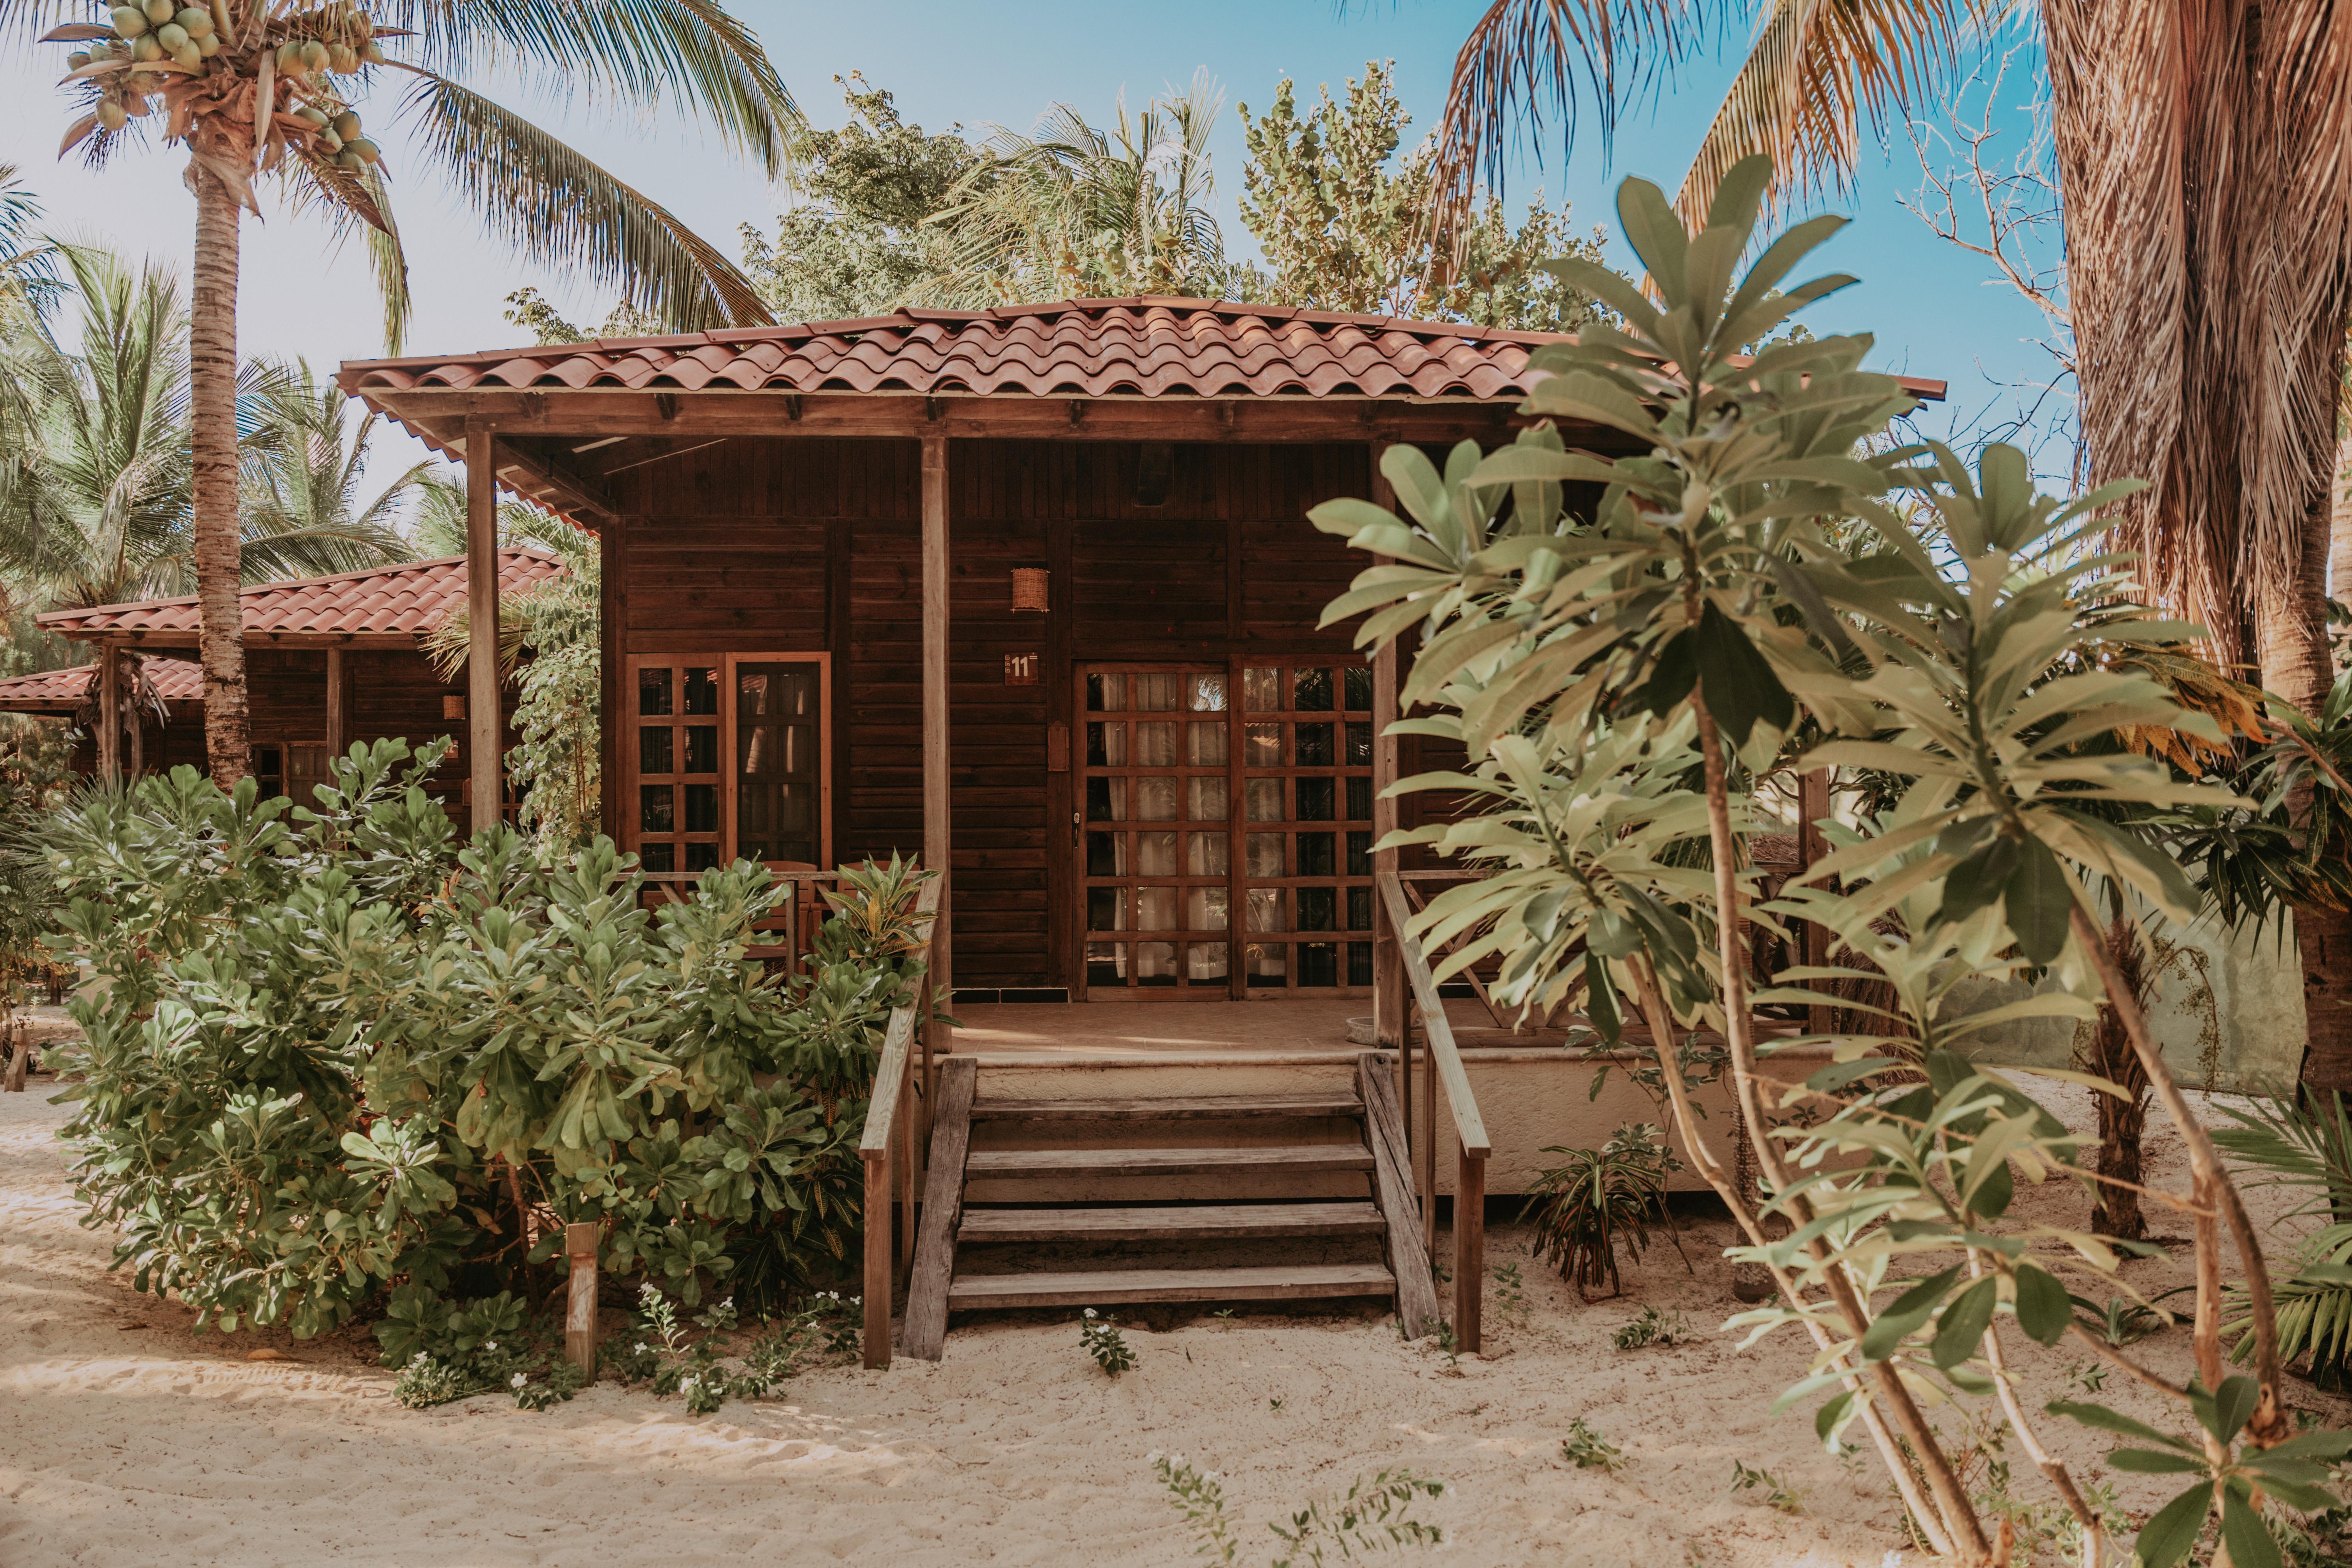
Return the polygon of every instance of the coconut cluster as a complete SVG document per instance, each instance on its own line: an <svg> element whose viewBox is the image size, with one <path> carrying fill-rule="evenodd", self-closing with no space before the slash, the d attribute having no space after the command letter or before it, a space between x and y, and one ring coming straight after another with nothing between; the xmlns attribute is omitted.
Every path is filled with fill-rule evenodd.
<svg viewBox="0 0 2352 1568"><path fill-rule="evenodd" d="M259 47L272 52L271 67L280 84L280 114L304 124L319 151L346 171L356 172L379 161L380 148L362 134L360 116L343 104L328 79L352 75L383 60L371 17L346 0L273 22ZM166 89L174 73L143 68L169 63L199 76L225 47L223 16L204 5L179 5L176 0L142 0L116 5L110 12L113 36L68 55L68 68L77 71L96 62L122 61L130 68L103 75L95 112L99 125L110 132L149 111L151 99Z"/></svg>

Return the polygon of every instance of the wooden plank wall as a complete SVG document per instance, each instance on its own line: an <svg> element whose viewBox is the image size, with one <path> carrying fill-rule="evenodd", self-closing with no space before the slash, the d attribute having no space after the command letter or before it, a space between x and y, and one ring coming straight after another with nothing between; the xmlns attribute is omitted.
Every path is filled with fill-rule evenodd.
<svg viewBox="0 0 2352 1568"><path fill-rule="evenodd" d="M1236 654L1348 654L1348 630L1315 631L1320 610L1366 563L1304 521L1319 500L1370 491L1368 446L1175 446L1163 502L1145 507L1138 492L1142 447L1111 441L958 441L950 448L952 721L957 984L969 988L1060 987L1071 984L1070 774L1047 772L1047 733L1058 722L1084 745L1072 695L1074 664L1093 659L1223 660ZM607 544L608 604L624 625L607 654L830 650L834 656L834 839L838 859L915 853L921 844L919 444L909 440L735 439L626 471L614 480L622 523ZM1018 565L1050 569L1052 613L1037 616L1011 609L1011 571ZM1004 661L1016 653L1040 656L1036 685L1007 685Z"/></svg>

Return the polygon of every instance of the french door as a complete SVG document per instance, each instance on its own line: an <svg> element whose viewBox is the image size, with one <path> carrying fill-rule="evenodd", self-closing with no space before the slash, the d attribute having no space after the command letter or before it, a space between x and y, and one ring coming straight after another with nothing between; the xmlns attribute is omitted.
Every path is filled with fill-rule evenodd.
<svg viewBox="0 0 2352 1568"><path fill-rule="evenodd" d="M1361 994L1371 985L1371 681L1367 667L1333 659L1250 659L1220 664L1085 664L1077 671L1086 742L1081 814L1084 992L1088 1000L1181 1000Z"/></svg>

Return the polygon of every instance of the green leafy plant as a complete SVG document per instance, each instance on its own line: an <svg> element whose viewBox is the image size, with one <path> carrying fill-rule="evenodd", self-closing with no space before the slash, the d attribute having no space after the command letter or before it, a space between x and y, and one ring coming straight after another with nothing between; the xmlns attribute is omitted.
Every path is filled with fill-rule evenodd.
<svg viewBox="0 0 2352 1568"><path fill-rule="evenodd" d="M636 871L603 838L556 859L504 828L462 844L422 784L446 750L390 742L353 749L310 807L220 789L184 768L118 795L89 795L50 822L46 850L62 898L60 945L88 957L103 984L73 1004L84 1039L70 1054L77 1190L94 1223L121 1229L116 1258L142 1289L176 1291L207 1327L279 1322L308 1337L387 1300L395 1341L441 1331L441 1297L541 1299L557 1283L564 1224L599 1221L603 1272L662 1287L690 1307L723 1285L766 1307L837 1279L857 1226L864 1100L890 1010L912 994L919 956L863 961L838 928L790 991L743 953L783 891L748 862L708 871L685 900L646 910Z"/></svg>
<svg viewBox="0 0 2352 1568"><path fill-rule="evenodd" d="M1654 1306L1645 1305L1639 1315L1615 1331L1612 1337L1613 1346L1620 1351L1641 1349L1654 1345L1670 1346L1685 1342L1695 1336L1695 1331L1684 1314L1678 1311L1660 1312Z"/></svg>
<svg viewBox="0 0 2352 1568"><path fill-rule="evenodd" d="M2199 891L2168 848L2169 823L2249 807L2152 754L2157 736L2221 744L2220 727L2145 665L2198 633L2143 609L2128 560L2105 550L2106 508L2135 484L2062 499L2038 494L2023 454L1995 444L1970 465L1940 445L1900 446L1889 428L1911 400L1897 382L1862 369L1871 341L1792 332L1790 315L1853 279L1791 281L1796 267L1843 221L1819 216L1755 244L1769 163L1754 157L1726 172L1700 226L1686 227L1646 181L1621 185L1617 210L1650 293L1577 258L1555 265L1621 319L1534 353L1528 413L1605 428L1626 457L1575 450L1540 421L1491 455L1466 442L1437 464L1411 446L1390 447L1380 465L1405 515L1360 500L1326 502L1312 519L1381 560L1326 609L1326 623L1360 616L1360 644L1414 632L1420 647L1402 689L1411 729L1461 743L1465 765L1402 786L1448 790L1484 810L1396 836L1485 873L1436 896L1412 923L1452 973L1491 964L1498 1002L1545 1013L1572 1005L1609 1043L1637 1016L1653 1042L1703 1029L1722 1040L1742 1154L1718 1153L1681 1070L1659 1071L1680 1152L1723 1201L1779 1299L1738 1321L1759 1334L1788 1326L1811 1341L1814 1370L1780 1401L1817 1400L1816 1433L1833 1447L1859 1423L1935 1552L1973 1564L1991 1557L1993 1536L1927 1419L1925 1400L1992 1401L2095 1552L2106 1523L2020 1398L2003 1331L2045 1348L2074 1333L2122 1358L2075 1321L2069 1282L2120 1279L2115 1245L2011 1210L2019 1182L2099 1182L2073 1134L2018 1085L1967 1056L1981 1032L2036 1016L2087 1021L2103 1002L2189 1156L2189 1191L2158 1198L2219 1219L2200 1232L2197 1362L2207 1387L2218 1382L2223 1246L2242 1273L2258 1397L2215 1464L2247 1465L2287 1437L2269 1272L2244 1205L2101 936L2097 910L2126 893L2166 921L2196 919ZM1831 766L1872 781L1859 819L1822 824L1833 850L1769 900L1759 898L1747 839L1783 826L1761 815L1759 785L1781 770ZM1854 1022L1823 1040L1831 1065L1788 1072L1757 1036L1757 1007L1828 1006ZM1780 942L1809 924L1825 936L1830 958L1755 983L1757 935ZM1981 1003L1983 980L2019 982L2020 1000ZM2189 1414L2190 1391L2130 1363Z"/></svg>
<svg viewBox="0 0 2352 1568"><path fill-rule="evenodd" d="M539 1410L572 1398L587 1381L581 1369L562 1358L561 1330L530 1321L525 1304L506 1292L469 1303L443 1301L428 1289L407 1285L396 1292L393 1313L376 1327L384 1366L400 1368L393 1396L405 1407L422 1408L488 1393L508 1393L520 1409Z"/></svg>
<svg viewBox="0 0 2352 1568"><path fill-rule="evenodd" d="M625 1382L645 1382L656 1396L681 1395L690 1414L714 1414L730 1398L757 1399L809 1366L835 1359L857 1349L860 1302L821 1291L799 1312L772 1323L736 1358L737 1314L731 1299L719 1301L693 1317L690 1327L680 1318L677 1305L652 1284L641 1286L636 1311L617 1342L604 1350L601 1363Z"/></svg>
<svg viewBox="0 0 2352 1568"><path fill-rule="evenodd" d="M1099 1316L1095 1309L1085 1309L1081 1330L1081 1347L1107 1375L1113 1377L1134 1367L1137 1359L1113 1318Z"/></svg>
<svg viewBox="0 0 2352 1568"><path fill-rule="evenodd" d="M1344 1495L1313 1501L1289 1515L1287 1523L1269 1522L1268 1527L1282 1545L1271 1561L1271 1568L1297 1568L1326 1563L1328 1551L1346 1558L1403 1545L1441 1545L1441 1529L1410 1516L1416 1500L1442 1496L1446 1485L1403 1468L1357 1478ZM1238 1563L1241 1544L1226 1517L1223 1479L1216 1471L1198 1468L1182 1455L1149 1455L1155 1474L1198 1538L1197 1553L1224 1565Z"/></svg>
<svg viewBox="0 0 2352 1568"><path fill-rule="evenodd" d="M1612 1473L1622 1468L1626 1462L1621 1450L1580 1416L1571 1419L1568 1435L1561 1443L1561 1457L1579 1468L1598 1469Z"/></svg>
<svg viewBox="0 0 2352 1568"><path fill-rule="evenodd" d="M1531 1322L1532 1310L1519 1265L1516 1261L1492 1266L1489 1271L1495 1289L1495 1301L1497 1318L1516 1328L1524 1329Z"/></svg>
<svg viewBox="0 0 2352 1568"><path fill-rule="evenodd" d="M2331 1093L2325 1104L2284 1091L2254 1099L2243 1107L2223 1103L2221 1108L2235 1125L2216 1131L2213 1141L2252 1169L2251 1184L2280 1186L2304 1194L2304 1200L2273 1224L2292 1226L2323 1215L2328 1221L2298 1238L2289 1276L2276 1286L2278 1354L2289 1363L2303 1363L2320 1387L2341 1390L2352 1384L2352 1123L2340 1093ZM2255 1349L2244 1291L2233 1291L2223 1331L2233 1337L2232 1357L2242 1362Z"/></svg>
<svg viewBox="0 0 2352 1568"><path fill-rule="evenodd" d="M1566 1156L1560 1164L1540 1171L1532 1183L1521 1218L1534 1228L1536 1253L1552 1262L1588 1303L1605 1284L1607 1296L1622 1294L1618 1248L1637 1260L1648 1247L1651 1223L1664 1219L1664 1193L1669 1174L1679 1166L1654 1123L1632 1123L1621 1126L1598 1151L1549 1146L1543 1152Z"/></svg>
<svg viewBox="0 0 2352 1568"><path fill-rule="evenodd" d="M1731 1489L1734 1492L1760 1491L1762 1502L1775 1510L1791 1516L1801 1516L1805 1511L1802 1492L1787 1486L1765 1469L1748 1467L1743 1463L1735 1459L1735 1475Z"/></svg>

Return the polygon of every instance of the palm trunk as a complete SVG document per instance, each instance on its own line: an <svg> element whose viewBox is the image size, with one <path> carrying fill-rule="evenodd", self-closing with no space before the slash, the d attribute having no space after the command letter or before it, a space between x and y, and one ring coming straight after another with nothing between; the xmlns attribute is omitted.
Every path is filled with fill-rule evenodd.
<svg viewBox="0 0 2352 1568"><path fill-rule="evenodd" d="M2257 649L2264 688L2313 718L2324 710L2335 676L2326 624L2327 573L2336 506L2332 484L2317 499L2307 521L2289 589L2257 606ZM2293 913L2305 995L2306 1045L2298 1079L2312 1092L2352 1091L2352 914L2322 906L2297 906ZM2289 799L2290 816L2300 823L2308 808L2312 786L2306 781Z"/></svg>
<svg viewBox="0 0 2352 1568"><path fill-rule="evenodd" d="M247 776L250 769L250 741L238 596L241 573L236 404L236 308L238 289L240 208L236 195L201 165L190 165L197 208L193 283L190 373L193 435L194 561L198 581L199 643L203 670L207 761L212 778L225 788Z"/></svg>
<svg viewBox="0 0 2352 1568"><path fill-rule="evenodd" d="M2114 1005L2101 1005L2091 1033L2087 1069L2126 1090L2128 1100L2100 1093L2095 1097L2101 1144L2098 1169L2101 1175L2132 1185L2098 1185L2090 1224L2095 1232L2128 1240L2143 1240L2147 1230L2137 1187L2143 1181L2143 1135L2151 1089ZM2105 935L2110 959L2130 994L2144 1005L2149 990L2137 927L2128 917L2117 916Z"/></svg>
<svg viewBox="0 0 2352 1568"><path fill-rule="evenodd" d="M2330 492L2330 535L2327 596L2339 603L2352 605L2352 431L2347 431L2339 443Z"/></svg>

